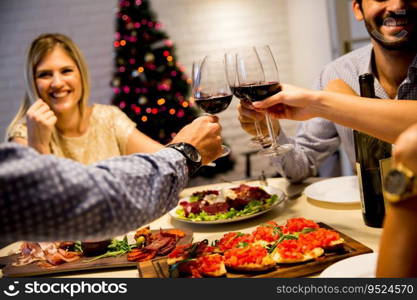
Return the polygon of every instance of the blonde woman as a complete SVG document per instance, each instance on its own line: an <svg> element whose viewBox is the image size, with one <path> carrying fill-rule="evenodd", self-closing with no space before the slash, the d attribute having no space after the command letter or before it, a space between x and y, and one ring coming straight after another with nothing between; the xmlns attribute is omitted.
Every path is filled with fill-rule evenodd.
<svg viewBox="0 0 417 300"><path fill-rule="evenodd" d="M115 106L95 104L91 106L88 103L90 90L87 66L80 50L70 38L61 34L43 34L34 40L29 48L25 63L25 77L26 93L19 111L7 130L7 140L32 147L42 154L51 154L72 159L87 164L111 157L139 152L156 152L164 147L136 129L136 125L121 111Z"/></svg>

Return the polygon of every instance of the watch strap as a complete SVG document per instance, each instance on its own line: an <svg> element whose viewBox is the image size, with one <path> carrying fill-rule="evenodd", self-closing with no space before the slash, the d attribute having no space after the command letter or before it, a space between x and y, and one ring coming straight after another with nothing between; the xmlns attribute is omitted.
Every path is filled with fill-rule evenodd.
<svg viewBox="0 0 417 300"><path fill-rule="evenodd" d="M189 176L193 175L200 168L202 164L202 161L201 156L197 149L192 145L188 143L180 142L182 143L178 143L168 144L166 147L174 149L181 153L186 159L186 160Z"/></svg>

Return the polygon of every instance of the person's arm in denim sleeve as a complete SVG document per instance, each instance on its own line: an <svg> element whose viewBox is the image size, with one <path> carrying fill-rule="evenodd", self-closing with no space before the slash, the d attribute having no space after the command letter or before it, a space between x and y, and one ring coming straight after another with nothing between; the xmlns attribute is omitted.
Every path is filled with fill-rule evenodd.
<svg viewBox="0 0 417 300"><path fill-rule="evenodd" d="M91 238L101 238L115 236L134 229L164 214L177 203L179 193L189 180L185 159L182 154L172 149L164 149L153 155L138 154L110 159L88 167L73 161L49 155L39 155L32 149L11 143L0 144L0 208L2 233L1 238L2 242L10 242L18 240L73 240Z"/></svg>

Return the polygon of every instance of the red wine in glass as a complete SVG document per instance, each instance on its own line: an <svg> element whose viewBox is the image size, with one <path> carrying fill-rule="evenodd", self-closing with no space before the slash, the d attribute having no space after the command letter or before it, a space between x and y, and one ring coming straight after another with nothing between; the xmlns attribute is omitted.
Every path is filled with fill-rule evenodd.
<svg viewBox="0 0 417 300"><path fill-rule="evenodd" d="M267 45L260 47L244 48L238 51L236 55L236 63L237 83L235 89L237 93L243 96L245 100L253 102L257 101L261 101L281 91L279 80L278 68L275 59L269 46ZM291 150L294 146L289 144L279 145L276 140L276 136L273 123L267 111L265 114L265 118L271 143L269 147L262 149L260 153L268 155L281 155Z"/></svg>
<svg viewBox="0 0 417 300"><path fill-rule="evenodd" d="M204 111L208 114L213 115L217 114L225 110L230 104L233 96L227 81L225 70L225 62L223 56L213 55L206 55L202 61L197 61L193 62L192 73L193 83L192 87L193 91L192 93L196 104ZM222 156L227 156L230 152L230 148L223 145L223 152Z"/></svg>
<svg viewBox="0 0 417 300"><path fill-rule="evenodd" d="M233 95L239 99L243 102L251 102L251 100L248 100L244 95L240 93L240 89L237 89L238 83L238 78L236 62L236 53L231 52L225 54L225 63L227 79L229 84L230 89ZM261 146L263 148L269 147L271 144L271 139L263 134L259 121L254 120L254 127L256 132L255 136L251 138L251 145L257 147Z"/></svg>
<svg viewBox="0 0 417 300"><path fill-rule="evenodd" d="M239 85L241 86L234 87L234 93L244 99L253 102L257 101L261 101L281 91L281 86L279 82L268 82L266 83L245 84Z"/></svg>
<svg viewBox="0 0 417 300"><path fill-rule="evenodd" d="M201 109L210 114L216 114L221 112L225 110L230 105L233 95L215 95L217 96L213 96L197 98L195 100L196 103Z"/></svg>
<svg viewBox="0 0 417 300"><path fill-rule="evenodd" d="M276 81L268 82L249 84L244 83L239 86L235 88L239 94L243 96L246 101L256 102L257 101L261 101L281 91L282 89L280 83ZM272 140L272 145L270 145L270 148L262 150L262 153L270 155L285 153L294 147L291 145L278 145L275 140ZM270 123L268 124L269 128L274 128L270 118L267 115L266 121Z"/></svg>

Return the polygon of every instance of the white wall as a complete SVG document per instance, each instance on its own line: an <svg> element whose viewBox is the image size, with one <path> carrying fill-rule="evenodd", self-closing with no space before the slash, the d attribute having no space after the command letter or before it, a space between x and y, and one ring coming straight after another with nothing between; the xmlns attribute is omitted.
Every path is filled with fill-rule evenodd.
<svg viewBox="0 0 417 300"><path fill-rule="evenodd" d="M10 1L0 0L0 122L0 140L4 138L5 129L17 111L24 94L23 71L24 56L29 43L41 33L50 32L60 32L68 35L78 44L85 56L91 72L92 91L91 102L107 103L110 101L111 91L109 84L113 68L113 62L112 58L114 29L116 0L26 0Z"/></svg>
<svg viewBox="0 0 417 300"><path fill-rule="evenodd" d="M311 88L314 81L317 77L323 66L332 60L331 39L328 17L328 0L288 0L288 33L291 46L290 51L292 59L291 63L292 77L292 82L297 85L302 86L307 88Z"/></svg>

